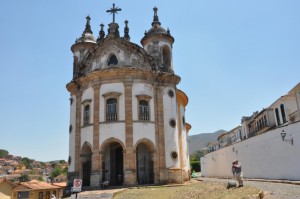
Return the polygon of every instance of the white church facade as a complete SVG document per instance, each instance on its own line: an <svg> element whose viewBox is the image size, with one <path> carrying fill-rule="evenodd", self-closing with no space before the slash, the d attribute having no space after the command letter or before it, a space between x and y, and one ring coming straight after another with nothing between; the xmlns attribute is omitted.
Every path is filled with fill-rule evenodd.
<svg viewBox="0 0 300 199"><path fill-rule="evenodd" d="M190 172L187 138L188 131L191 127L185 120L185 111L188 101L187 95L176 87L181 78L174 73L172 55L172 45L174 40L169 31L162 28L157 13L157 8L153 8L154 14L152 25L141 40L142 47L130 41L128 21L125 21L123 38L119 35L119 24L115 22L115 12L121 10L113 4L113 8L107 11L113 13L113 22L108 25L108 33L105 33L103 23L97 39L93 36L90 24L90 19L88 15L85 29L82 35L71 47L74 56L73 71L73 78L67 85L67 89L70 93L70 110L68 186L72 186L73 179L79 178L83 180L83 186L90 187L98 187L100 183L106 180L113 186L150 184L180 183L189 180Z"/></svg>

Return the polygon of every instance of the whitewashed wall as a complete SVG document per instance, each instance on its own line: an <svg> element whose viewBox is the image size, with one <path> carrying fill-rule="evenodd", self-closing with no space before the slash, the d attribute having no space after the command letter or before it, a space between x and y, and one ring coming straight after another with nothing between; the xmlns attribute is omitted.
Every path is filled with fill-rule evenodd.
<svg viewBox="0 0 300 199"><path fill-rule="evenodd" d="M106 120L105 116L106 112L102 110L106 110L106 103L104 98L103 95L104 94L111 92L114 92L121 93L120 98L119 96L118 113L118 120L121 121L125 121L125 105L124 88L124 84L122 83L113 83L109 84L103 84L100 88L100 106L99 110L100 118L100 122L105 122Z"/></svg>
<svg viewBox="0 0 300 199"><path fill-rule="evenodd" d="M104 141L105 141L110 138L112 138L112 137L120 140L125 145L126 145L125 138L125 123L123 122L121 123L108 123L100 124L99 126L100 130L99 141L100 145L102 145Z"/></svg>
<svg viewBox="0 0 300 199"><path fill-rule="evenodd" d="M89 123L92 124L93 122L94 99L93 100L94 96L94 91L92 87L87 88L89 89L84 90L84 91L82 95L82 102L84 102L86 100L91 100L90 107L90 114ZM85 125L84 124L84 106L82 103L81 108L81 126Z"/></svg>
<svg viewBox="0 0 300 199"><path fill-rule="evenodd" d="M151 140L154 145L155 146L156 146L155 137L155 123L154 104L153 93L153 89L152 85L140 83L134 83L132 87L132 104L133 122L134 120L133 127L133 145L134 145L140 140L144 138ZM139 109L138 104L137 95L146 95L151 97L149 105L150 115L150 123L149 121L143 122L139 121L138 117L138 113Z"/></svg>
<svg viewBox="0 0 300 199"><path fill-rule="evenodd" d="M242 166L244 177L249 178L279 179L300 180L300 154L299 156L300 148L300 122L291 124L248 139L230 146L218 150L210 153L201 158L201 171L203 176L212 177L232 177L231 168L232 162L234 159L238 159ZM290 139L290 135L294 140L294 144L292 145L288 142L283 142L280 133L284 130L287 134L286 139Z"/></svg>
<svg viewBox="0 0 300 199"><path fill-rule="evenodd" d="M172 99L168 94L168 90L171 89L175 93L174 89L166 87L163 91L163 97L164 117L164 123L165 143L166 168L175 167L179 167L180 165L179 158L175 159L172 159L170 155L172 151L178 152L176 153L179 154L178 132L178 125L177 123L175 128L171 127L169 123L170 119L174 118L176 122L177 120L177 111L176 94Z"/></svg>
<svg viewBox="0 0 300 199"><path fill-rule="evenodd" d="M93 145L93 126L88 126L81 128L81 150L85 142L88 142L92 147Z"/></svg>
<svg viewBox="0 0 300 199"><path fill-rule="evenodd" d="M183 157L181 157L183 160L183 165L185 170L188 171L190 169L189 160L189 152L187 144L187 134L185 124L183 122L183 116L185 119L185 107L181 105L180 106L180 118L178 118L178 122L181 122L181 132L178 133L181 133L181 138L180 143L181 141L182 147Z"/></svg>
<svg viewBox="0 0 300 199"><path fill-rule="evenodd" d="M72 125L72 130L73 131L69 132L69 155L71 158L71 162L68 168L68 171L71 172L75 171L75 139L76 121L76 95L74 95L70 97L72 98L72 103L70 109L70 125Z"/></svg>
<svg viewBox="0 0 300 199"><path fill-rule="evenodd" d="M135 83L134 83L132 87L132 110L133 116L132 114L133 121L135 121L139 120L138 117L138 113L139 109L138 104L137 95L146 95L151 97L149 105L150 111L150 121L153 122L155 121L154 106L153 90L153 86L149 84Z"/></svg>

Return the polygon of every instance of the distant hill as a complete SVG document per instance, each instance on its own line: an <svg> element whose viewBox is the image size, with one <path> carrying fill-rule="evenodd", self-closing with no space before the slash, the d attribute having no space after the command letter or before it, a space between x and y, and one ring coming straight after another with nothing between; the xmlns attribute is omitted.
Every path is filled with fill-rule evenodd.
<svg viewBox="0 0 300 199"><path fill-rule="evenodd" d="M218 136L227 131L223 130L219 130L213 133L205 133L194 135L188 136L189 142L189 152L191 155L194 151L199 150L206 147L209 142L217 142L217 140Z"/></svg>

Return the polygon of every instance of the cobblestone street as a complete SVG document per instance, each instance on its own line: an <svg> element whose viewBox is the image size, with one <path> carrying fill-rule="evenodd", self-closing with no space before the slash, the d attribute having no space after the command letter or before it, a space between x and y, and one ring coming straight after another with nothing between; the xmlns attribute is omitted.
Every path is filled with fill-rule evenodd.
<svg viewBox="0 0 300 199"><path fill-rule="evenodd" d="M255 187L263 190L263 191L268 194L263 198L268 199L300 199L300 185L289 184L283 183L265 182L259 181L245 180L243 185ZM202 177L201 176L200 180L207 181L217 181L227 183L228 179L207 178Z"/></svg>

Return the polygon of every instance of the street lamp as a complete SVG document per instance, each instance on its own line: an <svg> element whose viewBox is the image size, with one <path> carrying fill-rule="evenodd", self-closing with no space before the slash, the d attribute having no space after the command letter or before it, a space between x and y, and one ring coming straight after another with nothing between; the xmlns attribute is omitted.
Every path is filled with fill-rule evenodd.
<svg viewBox="0 0 300 199"><path fill-rule="evenodd" d="M293 138L289 139L285 139L286 134L284 130L282 130L281 134L280 132L282 139L282 141L285 142L290 142L292 146L293 144Z"/></svg>

